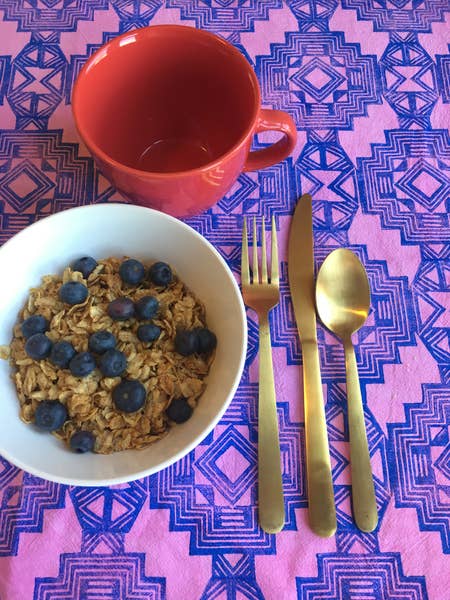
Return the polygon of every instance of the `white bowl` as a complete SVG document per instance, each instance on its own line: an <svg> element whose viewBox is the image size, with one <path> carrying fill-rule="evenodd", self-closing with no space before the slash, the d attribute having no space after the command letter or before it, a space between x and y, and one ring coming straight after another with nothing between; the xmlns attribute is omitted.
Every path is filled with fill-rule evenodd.
<svg viewBox="0 0 450 600"><path fill-rule="evenodd" d="M122 204L102 204L70 209L43 219L21 231L0 248L0 276L2 291L0 295L0 344L7 344L11 341L12 328L32 286L39 285L41 275L60 272L74 259L87 254L100 258L125 255L151 260L162 260L170 263L181 279L205 304L208 325L216 334L218 341L215 359L209 373L207 387L189 421L173 428L167 436L144 450L127 450L110 455L78 454L70 452L63 442L48 434L37 431L34 426L25 424L19 419L19 404L14 386L10 378L10 367L8 361L0 360L0 390L1 406L0 429L0 452L8 461L33 474L56 482L74 485L99 486L116 484L137 479L156 472L179 460L203 440L218 422L235 394L243 370L247 341L246 315L239 288L228 266L211 244L189 226L170 216L147 208Z"/></svg>

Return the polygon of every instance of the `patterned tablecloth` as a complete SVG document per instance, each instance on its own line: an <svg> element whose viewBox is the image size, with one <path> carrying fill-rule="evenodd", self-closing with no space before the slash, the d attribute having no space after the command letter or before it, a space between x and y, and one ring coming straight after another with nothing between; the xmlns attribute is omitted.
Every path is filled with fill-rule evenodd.
<svg viewBox="0 0 450 600"><path fill-rule="evenodd" d="M257 323L249 311L249 346L245 371L238 392L222 421L196 450L172 467L146 479L111 488L68 487L41 480L0 459L0 599L5 600L154 600L171 599L445 600L450 598L450 350L449 346L450 236L450 139L449 134L450 72L448 0L213 0L0 0L0 241L4 241L35 220L73 206L122 200L98 171L74 129L70 103L72 85L82 64L101 44L122 32L155 23L182 23L217 32L237 46L254 67L261 84L264 106L287 110L296 120L299 140L294 154L282 163L256 173L246 173L212 211L187 221L217 247L238 277L242 215L276 215L282 263L281 301L271 317L287 521L284 531L276 536L264 533L258 526L256 506L256 473ZM308 527L303 443L302 358L288 289L286 255L287 233L296 198L305 191L314 197L314 229L317 266L334 247L345 246L357 253L368 270L372 292L372 310L367 324L357 336L357 353L380 520L377 531L364 535L354 527L350 512L349 457L343 352L336 338L318 327L338 520L337 536L321 540Z"/></svg>

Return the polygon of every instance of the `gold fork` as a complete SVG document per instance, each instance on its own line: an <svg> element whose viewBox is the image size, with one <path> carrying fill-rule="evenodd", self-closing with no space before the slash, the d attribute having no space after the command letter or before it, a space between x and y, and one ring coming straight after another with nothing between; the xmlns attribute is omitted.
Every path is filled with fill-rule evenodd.
<svg viewBox="0 0 450 600"><path fill-rule="evenodd" d="M250 278L247 225L244 217L241 262L241 280L244 303L257 312L259 325L259 389L258 412L258 487L259 519L262 529L269 533L277 533L284 527L285 517L280 458L280 450L273 369L269 319L269 311L279 303L279 288L278 255L275 220L272 215L270 280L268 276L264 216L262 220L261 280L259 276L257 243L256 221L253 217L253 258L252 262L253 278Z"/></svg>

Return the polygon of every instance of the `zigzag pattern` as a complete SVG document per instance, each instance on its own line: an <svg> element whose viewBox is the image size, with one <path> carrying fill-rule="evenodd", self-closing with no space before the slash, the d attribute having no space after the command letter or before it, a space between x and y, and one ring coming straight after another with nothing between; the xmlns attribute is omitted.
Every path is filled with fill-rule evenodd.
<svg viewBox="0 0 450 600"><path fill-rule="evenodd" d="M235 2L232 0L202 0L200 3L196 0L167 0L167 7L180 9L181 19L193 20L198 28L218 30L222 32L247 32L254 31L255 21L260 20L267 20L269 15L270 10L282 8L283 4L282 0L250 0Z"/></svg>
<svg viewBox="0 0 450 600"><path fill-rule="evenodd" d="M437 68L439 87L444 103L450 103L450 55L436 55L437 63ZM450 43L449 45L449 52L450 50Z"/></svg>
<svg viewBox="0 0 450 600"><path fill-rule="evenodd" d="M378 214L385 229L399 229L403 243L445 244L450 242L450 221L446 201L450 192L450 138L448 130L418 131L389 130L385 132L386 144L372 144L372 157L357 159L358 168L361 172L359 183L361 202L364 211L370 214ZM421 194L424 200L433 196L434 190L439 192L441 199L439 206L427 211L416 210L412 196ZM423 169L415 174L415 180L406 182L410 191L408 196L402 189L401 178L412 171L418 161L424 161L432 167L431 174Z"/></svg>
<svg viewBox="0 0 450 600"><path fill-rule="evenodd" d="M424 577L405 577L401 564L400 555L396 553L385 553L377 556L356 554L348 555L318 555L320 577L314 578L297 578L297 587L298 599L319 600L355 599L376 600L383 598L402 598L402 600L428 600Z"/></svg>
<svg viewBox="0 0 450 600"><path fill-rule="evenodd" d="M335 499L338 527L336 534L336 545L346 553L356 543L366 548L370 552L374 552L378 547L376 532L369 535L361 533L355 526L350 507L351 485L340 482L340 474L350 466L349 455L349 438L347 422L347 398L344 385L337 383L332 379L327 384L326 404L325 408L333 478L335 490ZM386 465L388 452L386 437L366 404L366 386L362 386L362 397L369 450L372 461L382 465L382 470L374 473L374 482L378 513L381 522L391 497L390 484Z"/></svg>
<svg viewBox="0 0 450 600"><path fill-rule="evenodd" d="M366 115L368 104L380 104L381 98L378 82L379 78L375 56L361 54L359 44L346 43L342 32L324 33L307 33L287 32L285 44L271 44L271 56L256 57L256 69L265 99L278 109L290 112L295 119L298 129L327 129L332 128L351 129L354 117Z"/></svg>
<svg viewBox="0 0 450 600"><path fill-rule="evenodd" d="M3 104L5 95L8 88L10 76L10 71L11 67L10 66L11 60L10 56L0 56L0 106Z"/></svg>
<svg viewBox="0 0 450 600"><path fill-rule="evenodd" d="M16 477L21 473L20 469L16 468L0 456L0 488L4 488Z"/></svg>
<svg viewBox="0 0 450 600"><path fill-rule="evenodd" d="M420 0L412 2L412 6L407 8L403 5L407 3L402 0L390 3L385 0L342 0L342 7L348 9L356 9L359 20L372 20L375 31L413 31L423 33L431 31L431 24L434 22L442 22L444 19L444 14L448 7L448 2L445 0ZM392 7L392 4L397 4L397 7Z"/></svg>
<svg viewBox="0 0 450 600"><path fill-rule="evenodd" d="M0 0L0 10L4 10L4 19L8 21L17 21L18 25L18 31L75 31L80 20L92 20L96 10L106 10L108 7L108 0L76 0L70 3L62 2L55 2L51 0L44 0L38 3L31 3L26 0Z"/></svg>
<svg viewBox="0 0 450 600"><path fill-rule="evenodd" d="M89 204L92 200L94 168L92 158L78 156L78 144L62 142L62 130L45 132L0 130L0 203L7 203L10 208L3 215L3 225L0 235L0 243L39 218L70 207ZM21 181L18 187L13 183ZM22 181L25 177L27 184Z"/></svg>
<svg viewBox="0 0 450 600"><path fill-rule="evenodd" d="M70 59L70 63L68 63L66 71L64 87L64 96L66 105L71 103L71 96L73 87L80 71L84 64L101 46L109 41L118 34L117 33L109 32L104 32L102 36L102 40L101 44L87 44L86 49L86 54L82 55L78 54L71 55Z"/></svg>
<svg viewBox="0 0 450 600"><path fill-rule="evenodd" d="M390 475L397 506L416 508L420 529L426 531L439 531L444 552L450 554L450 515L448 510L450 494L450 391L448 386L423 384L423 402L405 405L405 423L388 424L390 450L394 459L392 463Z"/></svg>
<svg viewBox="0 0 450 600"><path fill-rule="evenodd" d="M191 531L190 553L199 554L217 551L237 552L244 546L257 553L272 551L271 537L260 529L257 520L255 479L250 470L241 482L227 482L228 486L226 502L218 502L217 494L224 494L226 476L215 464L224 448L231 446L254 466L256 459L254 453L229 424L248 429L250 442L256 447L257 426L256 403L257 385L245 383L238 392L220 425L213 431L213 437L201 455L199 449L167 469L153 476L150 487L150 507L168 508L170 512L170 530ZM287 518L286 529L295 528L295 509L305 502L304 477L298 470L300 449L298 443L300 427L289 420L287 403L279 403L280 446L284 468L283 475ZM199 471L208 473L208 485L195 483ZM239 499L244 492L249 493L245 501ZM254 396L249 404L249 394ZM234 495L230 496L234 488Z"/></svg>
<svg viewBox="0 0 450 600"><path fill-rule="evenodd" d="M18 554L20 534L27 532L35 532L42 531L45 510L65 507L65 486L60 485L25 474L20 485L12 485L4 489L0 513L0 556L9 556Z"/></svg>
<svg viewBox="0 0 450 600"><path fill-rule="evenodd" d="M261 530L257 523L256 507L248 505L229 508L225 506L214 507L210 486L194 486L194 459L192 453L174 465L154 476L154 480L150 487L150 508L165 508L170 510L170 530L191 531L190 546L190 554L210 554L225 548L230 552L239 552L243 544L250 546L253 551L261 550L266 552L272 548L270 537ZM240 535L236 536L236 529L240 530Z"/></svg>
<svg viewBox="0 0 450 600"><path fill-rule="evenodd" d="M104 600L116 600L120 599L135 600L165 600L165 579L144 576L145 554L129 553L123 556L70 554L62 554L60 558L60 566L57 578L36 578L33 600L51 600L55 598L62 600L71 600L77 598L100 598Z"/></svg>

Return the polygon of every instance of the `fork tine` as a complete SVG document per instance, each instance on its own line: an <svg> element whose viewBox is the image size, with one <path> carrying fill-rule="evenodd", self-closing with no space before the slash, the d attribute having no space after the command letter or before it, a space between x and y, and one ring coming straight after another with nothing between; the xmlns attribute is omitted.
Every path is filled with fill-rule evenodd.
<svg viewBox="0 0 450 600"><path fill-rule="evenodd" d="M257 241L256 218L253 216L253 266L252 264L253 272L253 284L258 284L259 282L258 258Z"/></svg>
<svg viewBox="0 0 450 600"><path fill-rule="evenodd" d="M279 285L279 275L278 258L278 254L277 235L274 215L272 215L271 232L271 274L270 279L271 283Z"/></svg>
<svg viewBox="0 0 450 600"><path fill-rule="evenodd" d="M262 220L262 231L261 235L262 239L261 265L262 269L262 280L261 278L262 283L268 283L267 262L266 242L265 235L265 219L263 215Z"/></svg>
<svg viewBox="0 0 450 600"><path fill-rule="evenodd" d="M249 285L250 283L249 261L248 252L248 241L247 224L244 216L243 229L242 239L241 262L241 285Z"/></svg>

